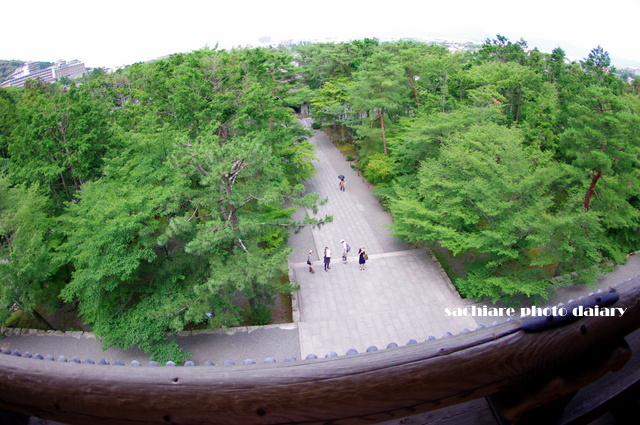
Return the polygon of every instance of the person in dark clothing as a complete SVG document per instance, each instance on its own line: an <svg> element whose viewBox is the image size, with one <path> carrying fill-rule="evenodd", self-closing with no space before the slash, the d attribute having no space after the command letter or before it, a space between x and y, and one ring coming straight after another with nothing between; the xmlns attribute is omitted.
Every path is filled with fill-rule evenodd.
<svg viewBox="0 0 640 425"><path fill-rule="evenodd" d="M324 270L327 271L330 269L331 253L330 249L327 247L325 247L324 250Z"/></svg>
<svg viewBox="0 0 640 425"><path fill-rule="evenodd" d="M366 252L364 247L360 247L358 254L358 261L360 270L364 270L365 268L365 264L368 259L368 256Z"/></svg>

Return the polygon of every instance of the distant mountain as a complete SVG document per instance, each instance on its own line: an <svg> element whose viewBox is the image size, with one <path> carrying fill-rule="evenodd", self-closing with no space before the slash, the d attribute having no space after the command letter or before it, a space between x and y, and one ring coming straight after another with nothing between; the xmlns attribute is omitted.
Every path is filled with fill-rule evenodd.
<svg viewBox="0 0 640 425"><path fill-rule="evenodd" d="M23 65L26 61L16 60L0 60L0 82L5 80L14 70ZM44 69L53 65L53 62L36 62L39 66L40 69Z"/></svg>

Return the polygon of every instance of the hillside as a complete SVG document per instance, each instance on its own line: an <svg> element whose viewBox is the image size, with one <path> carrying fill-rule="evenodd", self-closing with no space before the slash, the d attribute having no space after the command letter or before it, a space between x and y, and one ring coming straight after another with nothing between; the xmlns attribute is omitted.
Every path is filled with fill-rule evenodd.
<svg viewBox="0 0 640 425"><path fill-rule="evenodd" d="M0 60L0 81L4 81L15 69L23 65L26 61L16 60ZM50 62L35 62L40 65L40 69L44 69L54 64Z"/></svg>

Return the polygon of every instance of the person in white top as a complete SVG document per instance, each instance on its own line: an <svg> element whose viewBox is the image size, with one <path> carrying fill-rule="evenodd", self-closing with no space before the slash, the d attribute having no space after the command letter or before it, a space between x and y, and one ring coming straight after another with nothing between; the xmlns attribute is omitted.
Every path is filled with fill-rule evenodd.
<svg viewBox="0 0 640 425"><path fill-rule="evenodd" d="M345 265L347 262L347 255L350 250L350 248L348 244L346 243L344 239L340 240L340 242L342 245L343 250L342 251L342 260Z"/></svg>
<svg viewBox="0 0 640 425"><path fill-rule="evenodd" d="M307 264L309 265L309 272L311 273L315 273L313 269L313 260L314 262L313 256L313 252L311 249L308 254Z"/></svg>
<svg viewBox="0 0 640 425"><path fill-rule="evenodd" d="M331 253L330 249L327 247L325 247L324 250L324 270L327 271L330 269Z"/></svg>

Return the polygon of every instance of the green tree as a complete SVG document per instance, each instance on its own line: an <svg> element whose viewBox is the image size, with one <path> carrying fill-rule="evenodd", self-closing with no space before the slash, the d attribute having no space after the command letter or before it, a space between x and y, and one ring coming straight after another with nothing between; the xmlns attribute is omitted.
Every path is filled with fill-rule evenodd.
<svg viewBox="0 0 640 425"><path fill-rule="evenodd" d="M477 57L481 62L490 61L496 61L505 63L510 62L514 62L523 65L527 62L527 56L526 51L527 47L527 42L522 39L514 43L507 38L499 34L498 34L495 39L486 39L481 48L477 53Z"/></svg>
<svg viewBox="0 0 640 425"><path fill-rule="evenodd" d="M556 91L550 83L544 81L542 77L533 70L513 62L489 62L472 67L465 76L470 82L470 88L467 92L469 97L475 106L485 106L493 104L504 104L505 113L510 122L517 124L527 120L534 125L541 120L543 115L555 107L556 97Z"/></svg>
<svg viewBox="0 0 640 425"><path fill-rule="evenodd" d="M72 265L74 269L71 280L61 293L65 301L78 303L83 319L104 342L106 346L116 345L124 349L136 345L145 351L171 353L172 357L164 360L180 360L179 351L175 343L169 345L172 349L162 348L167 342L164 332L181 330L171 326L175 316L168 313L182 297L185 289L179 285L179 273L166 275L157 261L161 252L154 239L162 230L163 217L175 210L174 193L180 193L180 187L166 163L162 147L171 141L139 135L137 145L111 160L105 170L105 176L98 181L86 183L78 196L78 201L69 205L65 214L59 218L60 226L66 237L60 251L61 260ZM161 269L153 273L154 267Z"/></svg>
<svg viewBox="0 0 640 425"><path fill-rule="evenodd" d="M566 235L575 223L568 224L567 214L560 218L552 213L557 206L552 188L566 173L551 163L549 156L534 147L525 147L520 130L489 123L474 126L454 134L444 140L437 158L423 162L414 187L395 185L395 194L390 200L390 209L394 217L394 229L396 234L411 242L422 243L436 242L454 255L471 256L477 262L469 271L469 276L456 282L460 290L468 296L508 300L519 294L546 297L548 281L555 271L559 261L575 262L575 256L583 256L585 250L589 251L593 261L593 243L578 250L571 247L576 237L563 241L553 238L553 242L565 245L553 248L555 254L564 250L568 253L557 259L548 254L550 227ZM597 226L597 222L590 221L590 227Z"/></svg>
<svg viewBox="0 0 640 425"><path fill-rule="evenodd" d="M88 85L94 93L105 92L115 104L114 138L119 149L109 153L99 179L84 183L74 202L69 203L59 222L65 236L59 258L75 271L62 293L65 300L77 302L84 319L107 346L140 347L160 360L180 360L186 357L165 335L207 320L210 327L239 325L242 315L237 299L247 298L257 318L278 292L290 292L296 288L280 279L286 275L288 250L284 249L289 229L323 222L310 216L299 222L292 221L293 205L303 205L312 209L318 198L316 194L302 195L304 188L299 182L311 174L312 149L287 102L288 89L294 84L288 80L287 56L261 50L220 52L207 49L133 67L115 80L105 75L105 86L97 80Z"/></svg>
<svg viewBox="0 0 640 425"><path fill-rule="evenodd" d="M338 78L351 79L361 66L377 49L379 45L378 41L373 39L365 39L339 43L314 43L297 46L294 50L295 59L300 67L306 83L313 90L319 89L326 81Z"/></svg>
<svg viewBox="0 0 640 425"><path fill-rule="evenodd" d="M376 138L372 131L373 125L377 122L377 132L381 140L384 154L388 154L385 118L392 118L396 115L406 115L406 108L409 97L409 93L404 83L406 78L404 71L397 58L390 52L378 51L367 60L354 77L355 82L350 88L350 97L354 112L358 114L365 113L371 117L372 121L359 126L361 134L371 137Z"/></svg>
<svg viewBox="0 0 640 425"><path fill-rule="evenodd" d="M349 115L350 111L349 94L349 85L353 84L351 80L343 78L326 81L321 88L316 91L311 103L312 108L312 114L316 122L332 124L340 126L342 133L342 139L345 139L345 127L350 121Z"/></svg>
<svg viewBox="0 0 640 425"><path fill-rule="evenodd" d="M559 151L567 161L580 172L583 197L582 207L585 211L594 210L600 214L603 227L614 233L624 233L626 241L623 245L607 244L610 257L621 263L630 249L634 249L638 242L637 235L633 237L639 216L637 201L639 189L637 176L640 163L640 136L637 131L640 121L640 117L629 98L617 96L609 89L592 85L584 91L568 109L567 127L559 138Z"/></svg>
<svg viewBox="0 0 640 425"><path fill-rule="evenodd" d="M79 189L84 182L94 179L99 175L103 157L110 145L110 134L107 109L107 105L93 97L91 93L83 88L71 87L68 93L50 94L47 86L37 82L25 86L25 94L17 109L17 122L13 129L8 148L8 152L11 159L11 176L14 181L40 185L51 189L51 194L59 204L71 198L72 194Z"/></svg>
<svg viewBox="0 0 640 425"><path fill-rule="evenodd" d="M42 323L51 328L41 313L43 308L53 310L57 305L56 300L60 287L57 280L52 278L57 270L57 264L52 255L52 251L56 244L56 236L52 234L53 223L47 212L49 206L47 198L41 194L37 186L28 188L23 185L11 186L7 177L0 174L0 302L2 306L0 313L0 322L4 323L9 313L10 309L14 304L31 314Z"/></svg>
<svg viewBox="0 0 640 425"><path fill-rule="evenodd" d="M1 88L0 91L0 172L6 167L7 159L9 158L8 149L9 142L12 130L15 126L17 121L17 116L16 109L21 97L20 92L14 88Z"/></svg>
<svg viewBox="0 0 640 425"><path fill-rule="evenodd" d="M584 72L582 80L585 85L596 85L605 86L612 90L617 94L624 92L624 81L616 75L616 70L611 64L609 53L604 50L601 46L598 46L591 50L587 58L580 62L580 66Z"/></svg>
<svg viewBox="0 0 640 425"><path fill-rule="evenodd" d="M443 142L457 132L464 131L472 126L489 122L502 123L504 118L499 107L495 105L488 108L468 107L458 109L449 113L421 114L415 117L402 119L397 133L389 142L396 165L395 174L409 176L409 179L413 179L423 161L437 158Z"/></svg>
<svg viewBox="0 0 640 425"><path fill-rule="evenodd" d="M418 109L425 106L431 110L437 110L446 111L449 104L449 87L450 79L459 71L460 55L450 55L446 48L433 44L405 41L382 44L382 50L390 52L396 56L404 70L406 79L405 83L410 91L414 109Z"/></svg>

